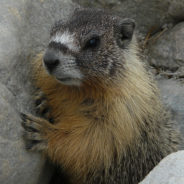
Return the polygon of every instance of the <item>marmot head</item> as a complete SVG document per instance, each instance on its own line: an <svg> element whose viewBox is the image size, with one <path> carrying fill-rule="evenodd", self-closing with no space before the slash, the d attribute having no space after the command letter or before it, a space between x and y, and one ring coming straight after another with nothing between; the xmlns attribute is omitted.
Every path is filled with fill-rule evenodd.
<svg viewBox="0 0 184 184"><path fill-rule="evenodd" d="M125 53L131 53L131 45L135 24L132 19L125 19L106 13L102 10L90 9L77 9L73 14L66 22L60 21L55 24L51 31L50 41L46 52L43 59L44 65L49 74L54 76L60 82L67 85L81 85L82 83L100 81L110 81L116 77L123 69L126 62Z"/></svg>

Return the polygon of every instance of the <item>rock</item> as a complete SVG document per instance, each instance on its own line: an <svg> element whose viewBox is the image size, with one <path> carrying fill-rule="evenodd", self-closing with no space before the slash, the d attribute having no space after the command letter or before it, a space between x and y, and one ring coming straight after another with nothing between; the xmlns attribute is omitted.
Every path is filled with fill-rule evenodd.
<svg viewBox="0 0 184 184"><path fill-rule="evenodd" d="M159 37L154 44L152 41L148 47L148 56L149 54L148 60L151 65L157 68L161 68L165 70L175 71L183 66L184 66L184 36L183 38L184 32L184 22L177 24L174 28L164 33L163 36Z"/></svg>
<svg viewBox="0 0 184 184"><path fill-rule="evenodd" d="M34 57L39 51L44 50L44 47L48 40L50 28L54 21L60 19L65 19L70 12L77 6L69 0L35 0L31 1L27 0L1 0L0 13L1 17L0 22L0 99L0 183L5 184L25 183L28 184L46 184L50 181L51 171L45 168L45 159L42 158L40 154L31 153L26 151L24 147L24 143L22 137L22 130L20 122L19 112L23 112L34 113L34 106L31 97L31 93L33 89L30 78L30 66L29 68L30 59Z"/></svg>
<svg viewBox="0 0 184 184"><path fill-rule="evenodd" d="M6 87L1 84L0 87L0 183L6 184L25 183L30 184L37 183L41 172L41 168L44 167L44 161L40 155L27 152L24 148L20 123L20 119L19 115L13 105L14 101L14 97L11 93ZM13 103L10 101L13 100Z"/></svg>
<svg viewBox="0 0 184 184"><path fill-rule="evenodd" d="M183 184L184 182L184 151L178 151L178 152L170 154L159 163L146 177L140 184Z"/></svg>
<svg viewBox="0 0 184 184"><path fill-rule="evenodd" d="M184 6L184 1L182 0L178 0L172 1L174 0L170 0L168 1L169 5L168 12L169 16L173 17L175 20L179 21L183 20L184 16L183 12Z"/></svg>
<svg viewBox="0 0 184 184"><path fill-rule="evenodd" d="M177 122L179 130L180 130L183 140L184 138L184 84L178 81L170 79L171 80L161 78L156 82L158 82L158 86L160 90L162 99L165 105L170 109L172 114L172 118ZM184 149L184 143L182 140L181 144L181 148Z"/></svg>
<svg viewBox="0 0 184 184"><path fill-rule="evenodd" d="M153 33L158 31L165 23L175 23L184 18L183 10L184 8L184 1L178 0L173 2L172 0L148 0L150 1L144 0L131 0L133 1L125 0L93 0L89 1L83 0L74 0L74 1L79 3L84 6L91 7L95 7L108 9L116 13L119 12L120 15L124 17L134 18L136 21L138 30L145 35L149 32Z"/></svg>

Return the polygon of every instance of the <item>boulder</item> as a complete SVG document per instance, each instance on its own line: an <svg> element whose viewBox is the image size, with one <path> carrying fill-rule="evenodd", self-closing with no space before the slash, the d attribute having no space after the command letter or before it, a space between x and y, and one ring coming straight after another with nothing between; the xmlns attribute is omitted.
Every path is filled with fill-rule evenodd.
<svg viewBox="0 0 184 184"><path fill-rule="evenodd" d="M27 0L0 0L1 5L0 10L1 19L0 20L0 101L0 183L5 184L16 184L14 183L27 184L48 184L51 176L51 170L45 168L45 159L39 154L28 152L25 149L22 137L21 118L20 120L19 112L34 113L34 107L31 96L33 89L30 78L30 68L29 64L31 59L40 51L44 50L45 44L48 43L49 33L51 26L55 20L63 19L77 6L69 0L35 0L31 1Z"/></svg>
<svg viewBox="0 0 184 184"><path fill-rule="evenodd" d="M184 182L184 151L178 151L178 152L170 154L159 163L146 177L143 181L138 184L183 184Z"/></svg>
<svg viewBox="0 0 184 184"><path fill-rule="evenodd" d="M175 71L179 69L184 66L184 39L183 34L184 36L184 22L182 22L178 24L173 28L164 33L163 35L156 39L156 40L153 44L152 40L148 46L148 61L150 64L156 68L159 68L165 70ZM184 69L181 69L183 70L179 72L183 72L184 75Z"/></svg>
<svg viewBox="0 0 184 184"><path fill-rule="evenodd" d="M158 86L160 90L162 99L165 105L171 112L172 117L177 123L178 127L175 128L178 128L180 130L182 138L184 139L184 84L183 82L171 79L169 79L161 78L157 80ZM184 149L184 142L182 139L180 146L181 149Z"/></svg>
<svg viewBox="0 0 184 184"><path fill-rule="evenodd" d="M24 145L23 141L22 136L19 113L16 112L14 96L4 85L0 84L0 183L7 184L24 183L31 184L35 184L38 180L43 167L44 167L44 159L39 155L35 153L29 153L24 149Z"/></svg>

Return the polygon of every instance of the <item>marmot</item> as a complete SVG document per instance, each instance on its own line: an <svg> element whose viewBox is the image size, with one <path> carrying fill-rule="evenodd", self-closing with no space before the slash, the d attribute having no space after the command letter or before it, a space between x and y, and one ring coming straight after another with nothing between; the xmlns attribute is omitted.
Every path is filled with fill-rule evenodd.
<svg viewBox="0 0 184 184"><path fill-rule="evenodd" d="M28 149L42 151L55 163L59 164L68 177L68 183L79 184L136 184L143 179L148 172L164 157L170 153L178 150L179 135L174 129L168 113L161 104L158 91L151 76L146 70L144 65L140 60L134 32L135 24L133 20L128 18L124 19L105 12L103 10L89 9L77 9L69 19L65 22L61 21L57 22L51 31L51 35L47 50L44 55L41 53L33 63L33 72L35 84L45 96L54 122L52 123L45 118L37 117L32 115L22 114L22 124L25 130L25 136L28 141ZM46 101L38 94L36 102L38 109L43 113L48 114L44 109Z"/></svg>

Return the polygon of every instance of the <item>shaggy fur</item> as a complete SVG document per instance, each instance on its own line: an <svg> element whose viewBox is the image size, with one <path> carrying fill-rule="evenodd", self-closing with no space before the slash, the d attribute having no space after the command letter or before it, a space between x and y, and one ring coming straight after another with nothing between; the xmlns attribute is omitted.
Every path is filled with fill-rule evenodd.
<svg viewBox="0 0 184 184"><path fill-rule="evenodd" d="M48 105L50 108L50 114L54 121L53 125L47 120L29 115L22 115L23 119L23 125L26 131L27 139L34 144L29 147L33 150L42 150L54 162L60 165L65 173L69 176L68 183L91 184L135 184L142 180L147 173L164 157L170 153L177 150L178 142L178 134L173 128L169 115L160 102L158 91L151 77L146 71L138 56L136 43L134 35L126 44L126 48L120 46L116 40L116 29L108 24L108 37L103 48L101 48L101 53L99 53L98 62L102 61L102 55L107 48L112 50L106 53L105 57L116 61L117 67L114 63L110 68L105 65L95 72L90 69L87 77L80 86L69 86L61 84L53 75L49 75L43 66L42 62L43 54L40 54L33 63L33 73L35 84L46 96ZM82 10L75 13L79 16L73 16L80 18L85 14L89 20L93 23L95 16L91 13L95 10ZM115 25L119 19L111 15L106 15L101 10L96 10L102 16L101 20L111 21L115 20ZM58 23L52 34L60 30ZM95 62L87 66L95 65L99 65L99 63ZM81 69L82 73L87 75L87 72ZM85 13L90 11L89 16ZM100 71L104 68L105 73ZM115 71L112 70L113 66Z"/></svg>

